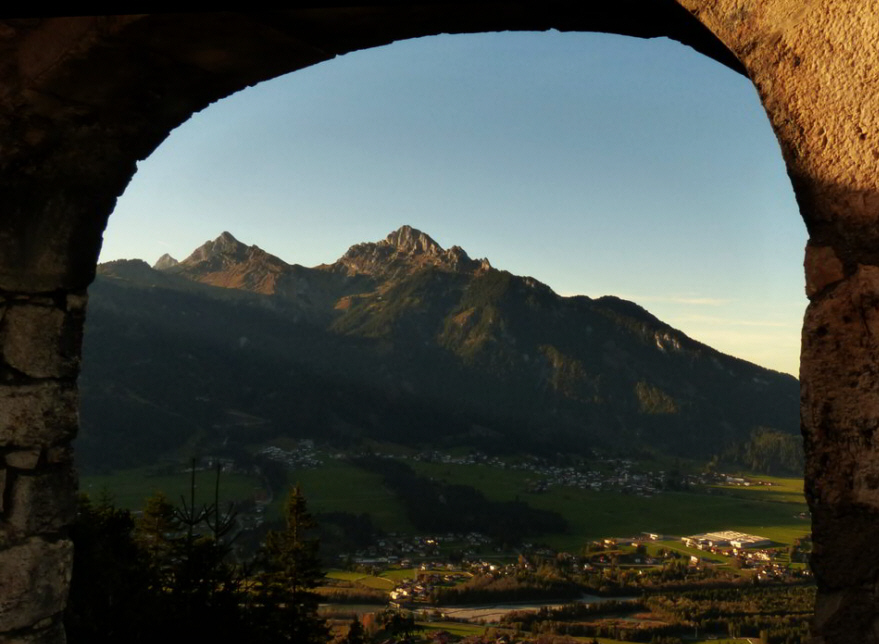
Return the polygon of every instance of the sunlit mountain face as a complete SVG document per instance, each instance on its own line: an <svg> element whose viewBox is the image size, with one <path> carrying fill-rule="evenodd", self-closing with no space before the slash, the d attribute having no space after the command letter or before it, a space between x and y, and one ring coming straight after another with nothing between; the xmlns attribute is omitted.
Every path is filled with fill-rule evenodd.
<svg viewBox="0 0 879 644"><path fill-rule="evenodd" d="M715 454L744 452L756 439L799 445L798 382L792 377L725 355L684 335L634 303L618 298L561 297L540 281L493 268L487 259L473 259L457 245L445 250L428 235L405 225L380 241L356 244L335 262L310 268L288 263L225 232L180 261L165 256L152 267L140 260L121 260L101 265L91 291L82 376L82 429L77 445L80 466L87 470L142 464L185 451L237 450L281 436L311 439L345 448L379 440L415 447L470 447L497 453L591 454L594 450L706 458Z"/></svg>

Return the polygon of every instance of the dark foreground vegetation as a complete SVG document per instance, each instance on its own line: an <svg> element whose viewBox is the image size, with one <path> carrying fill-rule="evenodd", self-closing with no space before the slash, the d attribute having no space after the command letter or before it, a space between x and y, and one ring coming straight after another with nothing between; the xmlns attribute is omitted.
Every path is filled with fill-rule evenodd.
<svg viewBox="0 0 879 644"><path fill-rule="evenodd" d="M65 622L70 644L158 642L167 637L177 641L207 642L314 643L327 641L328 629L317 613L319 595L313 591L323 577L318 556L318 542L312 535L315 525L298 486L290 491L285 510L285 527L268 533L264 546L255 557L236 562L230 537L234 513L221 511L217 503L198 507L190 500L177 509L161 494L152 497L137 521L128 510L117 509L107 498L95 502L81 496L73 537L75 548L74 571Z"/></svg>
<svg viewBox="0 0 879 644"><path fill-rule="evenodd" d="M814 591L802 569L800 545L763 552L767 561L758 565L744 557L716 556L695 557L675 543L606 539L591 542L575 554L532 543L512 544L503 534L418 536L377 532L368 516L334 511L320 515L322 545L334 545L332 559L343 567L324 578L318 550L318 528L298 485L290 491L285 504L283 524L255 529L219 503L219 473L212 503L196 504L194 462L188 498L176 507L162 494L152 496L139 516L118 508L105 496L94 502L83 495L72 537L76 545L73 580L66 621L69 642L154 642L161 638L216 642L285 642L355 644L378 642L494 644L498 642L556 644L612 638L616 642L671 644L717 638L752 638L762 644L801 644L807 641ZM491 518L515 535L526 518L564 529L553 512L539 513L523 503L490 501L471 487L429 479L402 462L369 456L357 458L358 466L380 476L385 486L396 491L413 526L442 518L463 531ZM509 602L528 602L545 608L495 614L487 626L479 612ZM351 547L376 550L371 561L352 552ZM600 595L605 601L589 605L578 600L584 595Z"/></svg>
<svg viewBox="0 0 879 644"><path fill-rule="evenodd" d="M575 637L603 637L635 642L678 644L699 634L711 637L759 638L763 644L799 644L808 640L812 605L814 601L814 587L772 587L764 588L708 589L649 594L636 601L617 602L613 601L596 604L573 604L553 609L512 612L502 618L501 625L511 628L516 632L538 635L563 635ZM637 614L638 620L630 619Z"/></svg>

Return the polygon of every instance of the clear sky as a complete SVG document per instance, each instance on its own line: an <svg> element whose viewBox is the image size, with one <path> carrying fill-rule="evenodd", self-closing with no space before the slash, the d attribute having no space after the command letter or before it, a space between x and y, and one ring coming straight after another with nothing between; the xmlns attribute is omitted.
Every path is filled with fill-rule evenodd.
<svg viewBox="0 0 879 644"><path fill-rule="evenodd" d="M405 223L425 231L444 247L459 244L473 257L487 257L495 267L539 279L561 294L616 295L638 302L661 319L721 351L794 375L798 371L799 336L804 306L802 256L806 237L777 143L752 85L746 78L671 40L551 32L486 34L423 38L350 54L251 88L213 105L179 127L139 169L110 220L100 261L138 257L151 263L166 252L179 259L225 230L290 262L308 266L335 261L353 243L378 240Z"/></svg>

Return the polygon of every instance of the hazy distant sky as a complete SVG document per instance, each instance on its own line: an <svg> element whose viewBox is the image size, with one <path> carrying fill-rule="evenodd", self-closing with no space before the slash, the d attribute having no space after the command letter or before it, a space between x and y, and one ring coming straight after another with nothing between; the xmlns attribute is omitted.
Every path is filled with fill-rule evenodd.
<svg viewBox="0 0 879 644"><path fill-rule="evenodd" d="M100 260L138 257L152 263L166 251L179 259L225 230L292 263L310 266L334 261L353 243L378 240L405 223L424 230L444 246L460 245L473 257L487 257L493 266L540 279L561 294L616 295L636 301L663 320L722 351L796 376L804 306L802 256L806 237L776 141L749 80L673 41L550 32L430 37L354 53L248 89L214 105L178 128L140 168L110 220Z"/></svg>

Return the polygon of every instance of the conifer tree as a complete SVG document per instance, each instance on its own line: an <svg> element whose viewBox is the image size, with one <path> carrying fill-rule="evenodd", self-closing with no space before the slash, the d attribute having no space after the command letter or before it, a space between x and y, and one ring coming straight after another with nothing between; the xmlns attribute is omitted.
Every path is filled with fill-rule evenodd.
<svg viewBox="0 0 879 644"><path fill-rule="evenodd" d="M317 611L320 597L314 591L323 577L319 557L319 543L317 538L310 536L318 525L308 511L305 498L298 484L289 492L285 509L285 529L281 531L270 531L266 540L266 571L262 578L260 603L264 617L262 621L271 641L306 643L323 643L327 641L329 631L324 620L318 616Z"/></svg>
<svg viewBox="0 0 879 644"><path fill-rule="evenodd" d="M146 500L141 516L136 520L134 536L136 542L149 557L153 566L158 569L167 564L168 554L171 549L171 536L180 530L180 524L176 517L174 506L163 492L158 491Z"/></svg>
<svg viewBox="0 0 879 644"><path fill-rule="evenodd" d="M104 496L94 505L85 494L79 496L76 520L70 533L75 546L73 566L74 570L65 617L67 640L72 644L99 644L123 641L132 642L146 641L138 636L149 632L158 611L158 598L152 590L155 579L146 557L132 538L133 518L127 510L115 508L110 499Z"/></svg>

